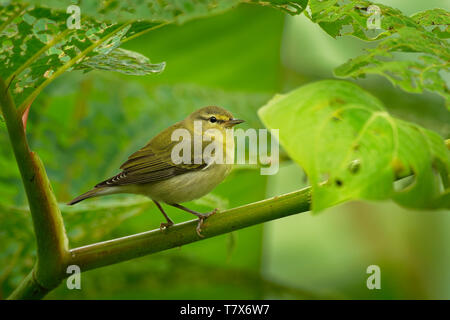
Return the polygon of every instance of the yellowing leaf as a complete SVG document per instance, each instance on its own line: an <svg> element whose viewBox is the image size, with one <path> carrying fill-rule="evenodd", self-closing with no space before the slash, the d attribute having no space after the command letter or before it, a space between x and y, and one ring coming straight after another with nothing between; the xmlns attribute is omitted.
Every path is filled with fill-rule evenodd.
<svg viewBox="0 0 450 320"><path fill-rule="evenodd" d="M268 103L259 110L259 116L268 128L279 129L280 142L292 159L304 168L311 184L313 197L312 206L314 211L319 211L342 202L356 199L379 200L391 199L406 207L427 208L450 207L448 196L449 186L447 182L450 171L450 154L443 140L435 133L410 123L395 118L389 115L379 100L351 82L328 80L306 85ZM395 182L398 178L413 175L399 182Z"/></svg>

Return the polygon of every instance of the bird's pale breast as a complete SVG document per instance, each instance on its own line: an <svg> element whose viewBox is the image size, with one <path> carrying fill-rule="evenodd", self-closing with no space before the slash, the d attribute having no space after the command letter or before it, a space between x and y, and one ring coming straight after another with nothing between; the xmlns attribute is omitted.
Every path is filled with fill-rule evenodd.
<svg viewBox="0 0 450 320"><path fill-rule="evenodd" d="M190 172L165 180L145 185L140 186L140 193L145 195L155 200L167 203L181 203L190 201L199 198L213 190L228 174L231 168L231 165L223 164L214 164L204 170L200 170L195 172Z"/></svg>
<svg viewBox="0 0 450 320"><path fill-rule="evenodd" d="M166 180L139 185L127 186L127 192L130 192L144 195L154 200L173 204L187 202L201 197L213 190L230 172L233 166L234 154L234 141L232 141L224 151L227 162L222 164L214 163L204 169L191 172L184 173Z"/></svg>

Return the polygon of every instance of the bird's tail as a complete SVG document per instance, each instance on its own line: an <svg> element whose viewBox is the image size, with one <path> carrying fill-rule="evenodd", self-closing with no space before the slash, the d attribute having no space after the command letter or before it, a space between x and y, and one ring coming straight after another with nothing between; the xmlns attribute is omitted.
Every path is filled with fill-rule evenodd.
<svg viewBox="0 0 450 320"><path fill-rule="evenodd" d="M67 205L73 205L86 199L99 196L108 194L113 193L112 190L106 190L111 188L95 188L91 190L85 193L84 193L67 203Z"/></svg>

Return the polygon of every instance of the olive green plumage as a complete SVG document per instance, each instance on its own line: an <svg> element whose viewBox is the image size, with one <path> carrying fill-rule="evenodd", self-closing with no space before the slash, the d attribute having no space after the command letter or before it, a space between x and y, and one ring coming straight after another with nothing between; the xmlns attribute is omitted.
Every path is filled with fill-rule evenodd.
<svg viewBox="0 0 450 320"><path fill-rule="evenodd" d="M119 174L99 183L91 190L77 197L67 204L72 205L89 198L118 193L129 193L146 195L154 201L167 219L167 223L163 223L162 227L170 226L172 222L157 201L161 201L197 215L202 221L206 216L183 207L179 203L193 200L207 194L229 174L232 164L228 163L218 163L208 164L205 158L200 159L199 163L183 163L175 164L171 158L172 149L178 142L171 139L172 133L177 129L186 129L192 137L198 134L203 136L208 129L215 129L219 131L225 136L226 129L244 121L235 119L232 114L226 110L215 106L208 106L194 112L185 119L165 129L148 142L144 147L129 156L128 160L120 166L122 170ZM234 157L234 141L225 145L225 141L212 136L213 142L223 149L225 157ZM194 121L199 121L202 126L202 132L194 132ZM212 141L202 141L203 148ZM194 148L191 147L191 158L194 159ZM194 138L188 142L193 143Z"/></svg>

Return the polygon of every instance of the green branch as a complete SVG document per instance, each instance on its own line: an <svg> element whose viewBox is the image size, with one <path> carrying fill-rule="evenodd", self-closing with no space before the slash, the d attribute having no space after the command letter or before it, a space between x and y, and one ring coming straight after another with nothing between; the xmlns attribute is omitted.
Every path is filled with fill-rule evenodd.
<svg viewBox="0 0 450 320"><path fill-rule="evenodd" d="M198 236L195 229L198 221L194 220L174 225L167 229L162 231L158 229L90 245L71 250L68 265L76 265L80 267L81 271L85 271L113 264L198 241L234 231L251 226L309 210L310 206L310 187L301 190L238 207L220 212L206 219L202 227L203 239Z"/></svg>
<svg viewBox="0 0 450 320"><path fill-rule="evenodd" d="M239 207L219 212L205 220L202 229L203 239L196 234L197 219L175 225L164 231L158 229L90 245L70 250L69 258L60 267L65 270L69 265L78 265L82 272L133 259L139 257L202 240L244 228L298 213L309 211L311 198L310 187L297 191ZM16 299L41 298L53 288L42 288L33 276L33 271L24 280L8 299ZM60 283L67 275L62 273L57 275Z"/></svg>
<svg viewBox="0 0 450 320"><path fill-rule="evenodd" d="M63 268L68 252L68 243L61 214L43 165L38 156L29 149L21 116L17 111L8 89L2 79L0 79L0 106L3 114L14 153L21 175L28 201L33 223L37 244L37 261L34 270L27 278L32 280L42 288L46 288L50 289L55 287L59 284L61 277L57 275L63 274ZM41 292L44 290L29 290L27 292ZM32 295L24 297L30 298L35 297Z"/></svg>
<svg viewBox="0 0 450 320"><path fill-rule="evenodd" d="M42 285L37 281L36 276L35 268L33 268L31 272L27 275L21 283L8 298L9 300L28 299L40 299L44 297L51 289L42 287Z"/></svg>

